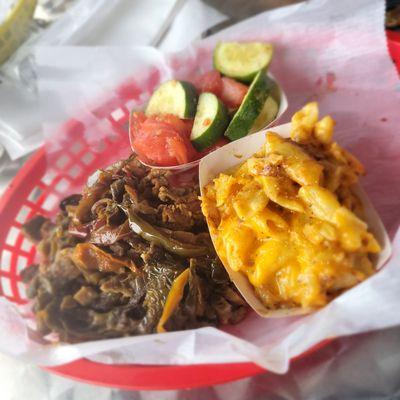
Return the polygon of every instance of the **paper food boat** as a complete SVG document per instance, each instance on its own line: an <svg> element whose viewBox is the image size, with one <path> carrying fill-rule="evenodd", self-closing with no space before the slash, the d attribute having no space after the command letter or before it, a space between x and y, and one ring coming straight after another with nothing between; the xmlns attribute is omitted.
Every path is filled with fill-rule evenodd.
<svg viewBox="0 0 400 400"><path fill-rule="evenodd" d="M272 74L268 73L267 72L267 76L273 81L275 85L272 91L274 98L279 99L279 105L277 114L273 121L272 121L261 129L266 129L274 125L282 116L288 108L288 102L287 97L281 86ZM200 163L201 159L198 159L185 164L183 164L172 166L158 166L152 165L142 161L143 164L151 168L154 168L175 171L184 171L192 168ZM131 135L128 136L131 137Z"/></svg>
<svg viewBox="0 0 400 400"><path fill-rule="evenodd" d="M242 163L249 158L261 148L265 142L266 129L257 133L253 134L232 142L213 152L202 159L199 166L199 179L202 196L203 194L203 188L220 173L228 170ZM267 308L259 299L256 294L253 287L246 276L240 272L234 271L224 262L224 266L232 280L246 301L260 316L268 318L301 315L308 314L316 309L295 308L272 310ZM375 236L382 248L381 252L373 257L372 261L376 270L380 269L390 257L391 251L391 246L388 235L380 218L361 186L358 183L354 188L355 193L358 195L363 204L365 212L365 221L368 225L368 228ZM290 138L290 123L274 127L268 130L278 134L282 137L286 138ZM215 247L215 232L210 231L210 234Z"/></svg>

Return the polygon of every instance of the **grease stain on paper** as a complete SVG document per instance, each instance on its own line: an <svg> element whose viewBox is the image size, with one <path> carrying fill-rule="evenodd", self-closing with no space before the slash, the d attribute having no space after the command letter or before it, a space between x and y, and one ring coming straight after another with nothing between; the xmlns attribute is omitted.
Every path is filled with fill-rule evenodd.
<svg viewBox="0 0 400 400"><path fill-rule="evenodd" d="M337 78L335 73L330 71L328 71L325 75L325 77L320 77L315 81L315 85L318 87L322 87L322 88L327 90L328 91L334 92L338 90L337 86L335 84ZM324 82L326 84L323 86Z"/></svg>
<svg viewBox="0 0 400 400"><path fill-rule="evenodd" d="M336 91L337 89L337 87L335 85L336 77L335 73L331 72L327 72L326 75L326 85L328 90L332 91Z"/></svg>

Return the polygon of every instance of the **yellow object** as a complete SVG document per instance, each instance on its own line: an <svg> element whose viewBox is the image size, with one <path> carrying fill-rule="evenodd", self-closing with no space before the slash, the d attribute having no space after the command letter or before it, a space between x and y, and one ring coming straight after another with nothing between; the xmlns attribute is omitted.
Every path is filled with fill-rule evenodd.
<svg viewBox="0 0 400 400"><path fill-rule="evenodd" d="M0 26L0 65L4 63L16 50L25 38L29 30L29 26L38 0L18 0L7 16L5 20Z"/></svg>
<svg viewBox="0 0 400 400"><path fill-rule="evenodd" d="M313 158L292 142L284 140L278 134L267 134L265 148L265 154L273 156L275 160L278 155L279 159L275 162L271 161L267 164L277 164L284 169L287 176L295 182L301 185L319 184L324 167Z"/></svg>
<svg viewBox="0 0 400 400"><path fill-rule="evenodd" d="M332 139L334 124L333 118L327 116L318 121L318 103L309 103L292 117L291 139L284 139L272 132L267 132L264 148L229 174L222 173L203 189L202 208L214 237L217 252L223 262L235 271L239 271L246 275L262 302L270 309L323 306L334 296L367 278L373 271L370 255L381 251L380 246L354 206L360 203L352 191L352 186L365 171L356 158L342 148Z"/></svg>
<svg viewBox="0 0 400 400"><path fill-rule="evenodd" d="M157 325L157 333L161 333L166 332L164 325L168 320L171 316L177 307L183 296L184 288L189 278L189 268L187 268L173 281L172 285L167 297L161 317Z"/></svg>

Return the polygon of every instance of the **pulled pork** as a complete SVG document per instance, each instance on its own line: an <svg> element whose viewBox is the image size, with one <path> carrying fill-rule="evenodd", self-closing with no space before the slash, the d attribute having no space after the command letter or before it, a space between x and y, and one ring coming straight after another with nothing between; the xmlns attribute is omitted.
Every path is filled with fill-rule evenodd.
<svg viewBox="0 0 400 400"><path fill-rule="evenodd" d="M247 307L229 279L213 249L198 198L199 192L194 176L189 173L174 175L169 172L146 168L133 157L98 171L90 178L82 194L69 196L60 203L60 211L54 223L39 215L23 226L26 236L35 242L41 257L40 265L34 265L23 271L22 278L28 285L28 295L33 301L33 310L36 316L38 328L42 334L57 333L61 341L74 342L156 332L194 328L203 326L238 323L245 315ZM175 279L186 269L190 269L182 295L177 305L167 317L161 331L157 328Z"/></svg>

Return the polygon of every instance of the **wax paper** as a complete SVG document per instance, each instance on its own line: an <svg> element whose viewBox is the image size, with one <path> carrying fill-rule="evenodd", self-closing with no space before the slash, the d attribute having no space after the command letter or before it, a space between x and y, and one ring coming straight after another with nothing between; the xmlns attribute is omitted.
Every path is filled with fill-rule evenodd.
<svg viewBox="0 0 400 400"><path fill-rule="evenodd" d="M172 69L175 77L186 77L194 67L201 68L210 63L210 49L218 39L248 39L272 41L277 49L271 69L288 95L290 108L288 115L311 99L319 100L321 112L330 114L338 121L336 138L340 143L355 153L365 164L369 173L362 183L385 225L393 241L393 255L389 262L374 276L341 296L320 311L308 316L266 320L251 313L241 324L222 330L212 328L84 343L77 345L44 346L31 340L26 340L28 332L24 318L5 300L0 301L0 349L4 352L38 364L51 365L60 364L85 356L102 362L154 364L189 364L252 361L272 371L282 373L288 370L290 360L324 339L388 327L400 324L398 289L400 285L400 235L398 231L400 215L398 204L400 185L400 137L398 133L400 96L396 73L387 52L383 24L384 4L374 1L323 1L319 0L259 15L227 30L204 42L199 42L185 52L166 56L166 67ZM141 53L137 51L137 59L141 60Z"/></svg>

